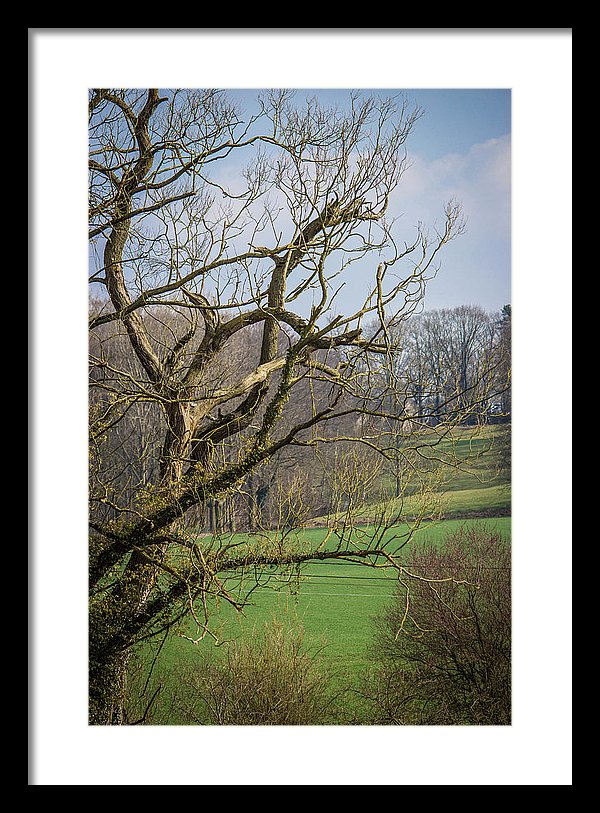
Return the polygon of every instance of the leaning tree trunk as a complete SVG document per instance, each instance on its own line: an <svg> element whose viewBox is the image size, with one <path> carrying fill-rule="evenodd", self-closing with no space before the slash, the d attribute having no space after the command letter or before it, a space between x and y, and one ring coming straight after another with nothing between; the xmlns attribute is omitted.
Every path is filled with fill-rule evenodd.
<svg viewBox="0 0 600 813"><path fill-rule="evenodd" d="M93 602L89 615L89 724L94 725L121 725L126 723L126 714L125 710L127 682L127 673L130 651L123 643L123 631L126 625L125 612L110 595Z"/></svg>
<svg viewBox="0 0 600 813"><path fill-rule="evenodd" d="M127 672L130 653L126 650L119 653L114 653L110 656L96 656L90 651L89 670L89 725L123 725L127 722L125 709L127 685Z"/></svg>
<svg viewBox="0 0 600 813"><path fill-rule="evenodd" d="M139 552L134 551L117 586L92 600L89 615L89 723L93 725L122 725L128 723L126 711L128 666L137 635L147 624L147 604L156 581L157 570L155 565L151 564ZM159 558L165 554L165 545L152 545L147 548L149 555Z"/></svg>

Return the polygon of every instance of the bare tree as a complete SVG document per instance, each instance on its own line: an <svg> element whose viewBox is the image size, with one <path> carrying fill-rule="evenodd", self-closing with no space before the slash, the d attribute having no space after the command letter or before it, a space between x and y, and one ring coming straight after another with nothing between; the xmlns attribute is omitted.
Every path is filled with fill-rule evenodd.
<svg viewBox="0 0 600 813"><path fill-rule="evenodd" d="M411 394L416 406L415 412L418 418L431 424L446 420L447 413L453 410L471 422L484 421L494 396L499 398L507 385L507 364L500 361L497 320L479 306L465 305L456 308L427 311L410 320L405 330L403 364L401 374L405 391Z"/></svg>
<svg viewBox="0 0 600 813"><path fill-rule="evenodd" d="M220 91L93 89L89 99L91 280L96 298L90 318L91 383L90 634L90 723L123 724L128 657L134 645L175 623L186 612L196 617L201 635L209 634L209 603L215 595L241 608L245 591L230 588L258 575L262 567L336 558L397 566L393 546L386 546L376 534L357 545L348 532L340 534L334 546L322 542L311 549L282 537L277 544L244 545L221 533L206 539L195 522L209 504L223 505L286 448L314 450L343 442L381 453L382 421L407 421L406 413L391 413L381 391L380 363L394 348L386 325L408 319L421 300L426 280L435 272L439 249L463 230L460 205L447 203L441 225L429 233L420 225L403 243L387 213L389 200L407 166L404 144L420 114L402 99L354 95L348 111L323 108L315 98L298 104L288 90L260 94L256 113L246 116ZM355 271L371 281L365 296L347 313L337 312L336 294ZM352 432L328 432L334 421L352 424ZM377 326L366 335L362 326L374 318ZM297 410L299 392L309 393Z"/></svg>

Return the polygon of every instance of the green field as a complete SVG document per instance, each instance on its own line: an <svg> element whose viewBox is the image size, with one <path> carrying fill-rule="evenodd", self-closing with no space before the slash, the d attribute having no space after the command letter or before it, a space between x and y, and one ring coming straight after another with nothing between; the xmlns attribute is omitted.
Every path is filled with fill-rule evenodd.
<svg viewBox="0 0 600 813"><path fill-rule="evenodd" d="M290 587L275 584L256 593L243 615L236 612L226 603L218 611L219 620L226 625L227 635L241 635L253 627L260 627L274 616L302 624L306 633L306 643L315 647L325 643L324 655L332 665L343 671L354 672L367 662L367 649L371 636L370 619L382 609L392 596L397 572L390 569L374 569L342 561L303 564L299 581ZM414 541L441 545L447 535L462 526L484 521L486 525L510 538L510 517L501 517L487 520L450 520L424 524L415 534ZM178 658L193 645L180 638L177 644L174 640L171 655ZM409 545L406 556L410 560ZM188 635L194 630L188 627Z"/></svg>
<svg viewBox="0 0 600 813"><path fill-rule="evenodd" d="M292 576L274 569L261 571L263 586L252 594L248 604L240 614L226 600L211 608L211 628L220 643L247 636L275 618L291 627L303 627L307 651L320 651L319 659L335 676L334 681L339 686L353 687L370 662L369 649L373 634L372 618L380 613L392 597L396 573L393 569L371 568L340 560L304 563ZM457 471L440 496L441 519L422 523L402 553L404 561L410 560L411 546L418 543L441 545L447 536L462 526L480 522L510 539L510 484L506 476L498 475L497 456L488 438L472 437L469 430L462 430L462 436L451 441L453 452L462 451L466 456L473 453L474 444L480 444L481 455L474 458L475 472ZM180 669L193 665L209 651L217 655L224 650L215 646L215 639L207 635L197 643L192 642L201 635L198 626L189 618L163 641L157 654L158 644L148 645L141 655L144 666L153 663L151 678L142 677L146 695L160 685L162 690L153 708L153 723L184 724L171 709L166 711ZM297 543L313 549L325 539L327 531L323 526L299 530ZM364 508L365 523L354 532L366 538L374 531L368 519L379 512L376 504ZM388 529L384 540L396 534L400 541L410 528L405 524ZM238 584L233 577L225 583L232 596L240 595L247 586ZM411 497L402 503L408 517L411 513ZM252 535L239 534L236 539L252 543ZM132 682L138 691L141 682L139 677ZM499 429L492 429L492 435L497 438Z"/></svg>
<svg viewBox="0 0 600 813"><path fill-rule="evenodd" d="M275 618L287 625L304 628L306 651L318 651L324 665L333 676L333 685L339 687L353 687L370 663L369 650L373 632L372 620L390 601L394 589L395 571L374 569L342 561L303 564L299 579L289 583L275 573L267 586L255 592L241 614L225 601L213 608L212 629L217 635L220 643L251 634L253 630L258 631ZM148 688L162 686L162 702L167 705L181 668L192 667L210 650L217 655L222 651L208 635L196 644L190 640L198 637L199 629L189 618L177 631L168 636L155 660ZM424 524L415 534L414 541L440 546L448 534L463 526L482 522L510 539L510 517L499 517L491 519L446 520ZM163 723L160 698L154 707L155 723ZM184 724L171 709L168 717L170 724ZM144 657L146 665L154 658L154 648L148 647ZM317 538L321 529L310 529L307 533Z"/></svg>

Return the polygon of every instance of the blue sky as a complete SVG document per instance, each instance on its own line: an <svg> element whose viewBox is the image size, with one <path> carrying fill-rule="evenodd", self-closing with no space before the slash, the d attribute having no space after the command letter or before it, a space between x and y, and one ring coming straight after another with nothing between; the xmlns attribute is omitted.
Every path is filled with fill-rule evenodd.
<svg viewBox="0 0 600 813"><path fill-rule="evenodd" d="M405 145L410 165L390 199L388 214L398 219L394 233L401 241L413 242L415 224L419 222L430 228L443 221L443 205L453 197L462 203L467 225L465 233L445 246L439 256L440 270L428 283L422 305L424 309L449 308L461 305L478 305L491 312L497 311L511 301L511 91L507 89L367 89L362 92L386 96L402 92L411 106L419 106L423 111ZM362 260L336 298L336 308L347 313L353 312L364 300L373 277L367 260ZM296 100L299 105L305 98L316 96L322 104L343 107L349 103L351 89L296 89ZM259 89L224 88L228 96L239 103L242 115L256 114ZM228 187L249 156L241 156L239 165L231 157L226 164L215 164L218 177Z"/></svg>
<svg viewBox="0 0 600 813"><path fill-rule="evenodd" d="M437 200L444 201L449 192L462 201L467 222L467 230L462 237L445 247L440 273L428 286L425 303L427 308L450 307L461 304L478 304L489 310L497 310L511 301L511 165L510 158L511 136L511 95L509 90L425 90L407 91L425 110L425 115L417 122L413 136L407 146L414 163L405 176L405 187L410 186L412 207L416 213L421 206L433 214Z"/></svg>
<svg viewBox="0 0 600 813"><path fill-rule="evenodd" d="M412 228L418 220L429 226L441 219L445 202L453 196L462 202L467 223L466 234L444 247L439 274L428 285L424 302L425 309L452 307L464 304L477 304L489 311L497 311L511 300L511 90L500 89L401 89L408 99L423 108L425 114L417 121L406 146L411 165L390 203L390 212L400 217L399 227L406 228L407 237L413 234ZM315 95L325 104L345 105L351 90L331 89L297 89L297 99ZM243 108L252 110L257 90L233 90L229 93L238 99ZM395 91L373 89L366 91L386 95Z"/></svg>

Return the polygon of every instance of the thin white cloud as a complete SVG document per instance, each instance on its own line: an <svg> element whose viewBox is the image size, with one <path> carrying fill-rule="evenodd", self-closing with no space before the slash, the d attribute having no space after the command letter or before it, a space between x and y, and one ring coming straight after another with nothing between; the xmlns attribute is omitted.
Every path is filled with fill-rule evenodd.
<svg viewBox="0 0 600 813"><path fill-rule="evenodd" d="M511 179L510 136L506 135L480 144L474 144L466 154L451 153L432 161L426 161L417 154L410 156L410 164L390 203L390 212L400 214L411 224L418 220L426 223L440 217L445 202L451 198L455 198L462 202L465 214L471 226L505 232L509 224L510 212L510 185Z"/></svg>
<svg viewBox="0 0 600 813"><path fill-rule="evenodd" d="M480 304L487 309L497 309L510 300L511 276L511 137L507 135L475 144L464 154L450 153L429 162L418 154L409 155L410 165L390 201L389 214L400 218L396 228L402 237L410 238L414 224L421 222L427 229L443 223L444 204L454 197L462 204L467 226L465 234L445 247L440 254L441 270L428 286L425 304L426 308L451 307L461 304Z"/></svg>

